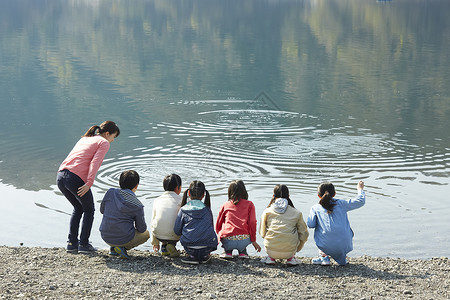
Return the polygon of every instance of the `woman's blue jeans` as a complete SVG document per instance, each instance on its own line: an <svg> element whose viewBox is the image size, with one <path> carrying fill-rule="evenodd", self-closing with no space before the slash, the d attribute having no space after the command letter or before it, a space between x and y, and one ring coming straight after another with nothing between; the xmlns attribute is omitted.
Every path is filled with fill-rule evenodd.
<svg viewBox="0 0 450 300"><path fill-rule="evenodd" d="M67 198L74 208L71 216L68 240L73 245L79 245L77 244L86 245L89 243L89 239L93 223L95 209L93 196L91 190L90 190L82 197L77 196L78 188L84 185L85 183L79 176L67 170L58 171L57 178L57 184L59 189L66 198ZM78 242L78 235L80 223L82 216L83 218L80 237Z"/></svg>

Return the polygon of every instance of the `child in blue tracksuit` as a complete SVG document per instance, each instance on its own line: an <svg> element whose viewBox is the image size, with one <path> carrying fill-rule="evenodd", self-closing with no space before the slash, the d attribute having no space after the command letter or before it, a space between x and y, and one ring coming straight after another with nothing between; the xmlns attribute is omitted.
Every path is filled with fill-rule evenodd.
<svg viewBox="0 0 450 300"><path fill-rule="evenodd" d="M210 207L210 197L209 192L205 189L205 185L200 181L193 181L183 195L181 206L174 225L174 231L176 235L181 235L180 242L189 256L181 260L185 263L194 264L205 263L209 261L211 252L217 249L218 242L213 223L213 216ZM200 201L205 198L204 202ZM188 196L190 200L188 202Z"/></svg>
<svg viewBox="0 0 450 300"><path fill-rule="evenodd" d="M362 207L365 203L364 182L360 180L357 186L358 194L357 199L344 200L334 199L335 193L335 189L332 183L328 182L322 183L318 189L318 195L321 201L311 208L307 222L308 228L314 228L314 238L320 254L319 257L313 259L311 263L321 265L330 265L329 255L340 265L347 265L346 254L353 250L352 238L354 234L350 226L347 214L348 211Z"/></svg>

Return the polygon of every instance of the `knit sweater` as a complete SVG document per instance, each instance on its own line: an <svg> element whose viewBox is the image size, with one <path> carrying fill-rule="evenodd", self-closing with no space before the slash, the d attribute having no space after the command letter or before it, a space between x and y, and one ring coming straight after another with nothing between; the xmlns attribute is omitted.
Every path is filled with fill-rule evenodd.
<svg viewBox="0 0 450 300"><path fill-rule="evenodd" d="M257 223L254 204L250 201L245 199L241 199L236 205L232 201L228 201L221 206L216 223L216 231L220 240L221 238L237 235L250 235L251 242L256 242L256 227Z"/></svg>
<svg viewBox="0 0 450 300"><path fill-rule="evenodd" d="M83 137L79 140L66 158L59 167L59 171L64 170L68 170L78 176L89 186L93 185L96 174L102 163L104 158L110 147L110 143L106 139L99 135L89 137Z"/></svg>

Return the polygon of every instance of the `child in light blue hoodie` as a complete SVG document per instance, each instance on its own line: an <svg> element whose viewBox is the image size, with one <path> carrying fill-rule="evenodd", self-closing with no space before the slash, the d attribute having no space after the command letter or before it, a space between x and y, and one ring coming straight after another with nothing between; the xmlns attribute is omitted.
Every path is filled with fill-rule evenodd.
<svg viewBox="0 0 450 300"><path fill-rule="evenodd" d="M320 256L312 260L312 264L325 265L331 265L329 255L340 265L347 265L346 254L353 250L352 238L354 234L350 226L347 214L348 211L362 207L365 203L364 181L359 181L357 185L358 195L356 199L344 200L334 199L335 194L335 189L332 183L328 182L322 183L318 188L318 194L320 201L311 208L307 222L308 227L315 229L314 233L314 237L316 244L319 249Z"/></svg>
<svg viewBox="0 0 450 300"><path fill-rule="evenodd" d="M205 185L200 181L193 181L183 195L181 206L174 225L174 233L181 236L180 241L189 256L181 260L185 263L194 264L205 263L209 261L211 252L217 249L218 242L214 227L210 201L210 197L209 192L205 189ZM201 201L205 198L204 202ZM190 200L188 202L188 196Z"/></svg>

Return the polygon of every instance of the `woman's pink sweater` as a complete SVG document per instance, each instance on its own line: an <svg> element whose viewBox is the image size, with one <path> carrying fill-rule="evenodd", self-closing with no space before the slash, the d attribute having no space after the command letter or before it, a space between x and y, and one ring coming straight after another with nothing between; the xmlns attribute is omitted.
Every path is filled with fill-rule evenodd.
<svg viewBox="0 0 450 300"><path fill-rule="evenodd" d="M87 137L82 137L77 143L67 157L62 163L59 168L59 171L66 169L77 175L90 187L93 185L96 174L102 163L105 156L109 149L110 144L106 139L98 135L97 136Z"/></svg>

